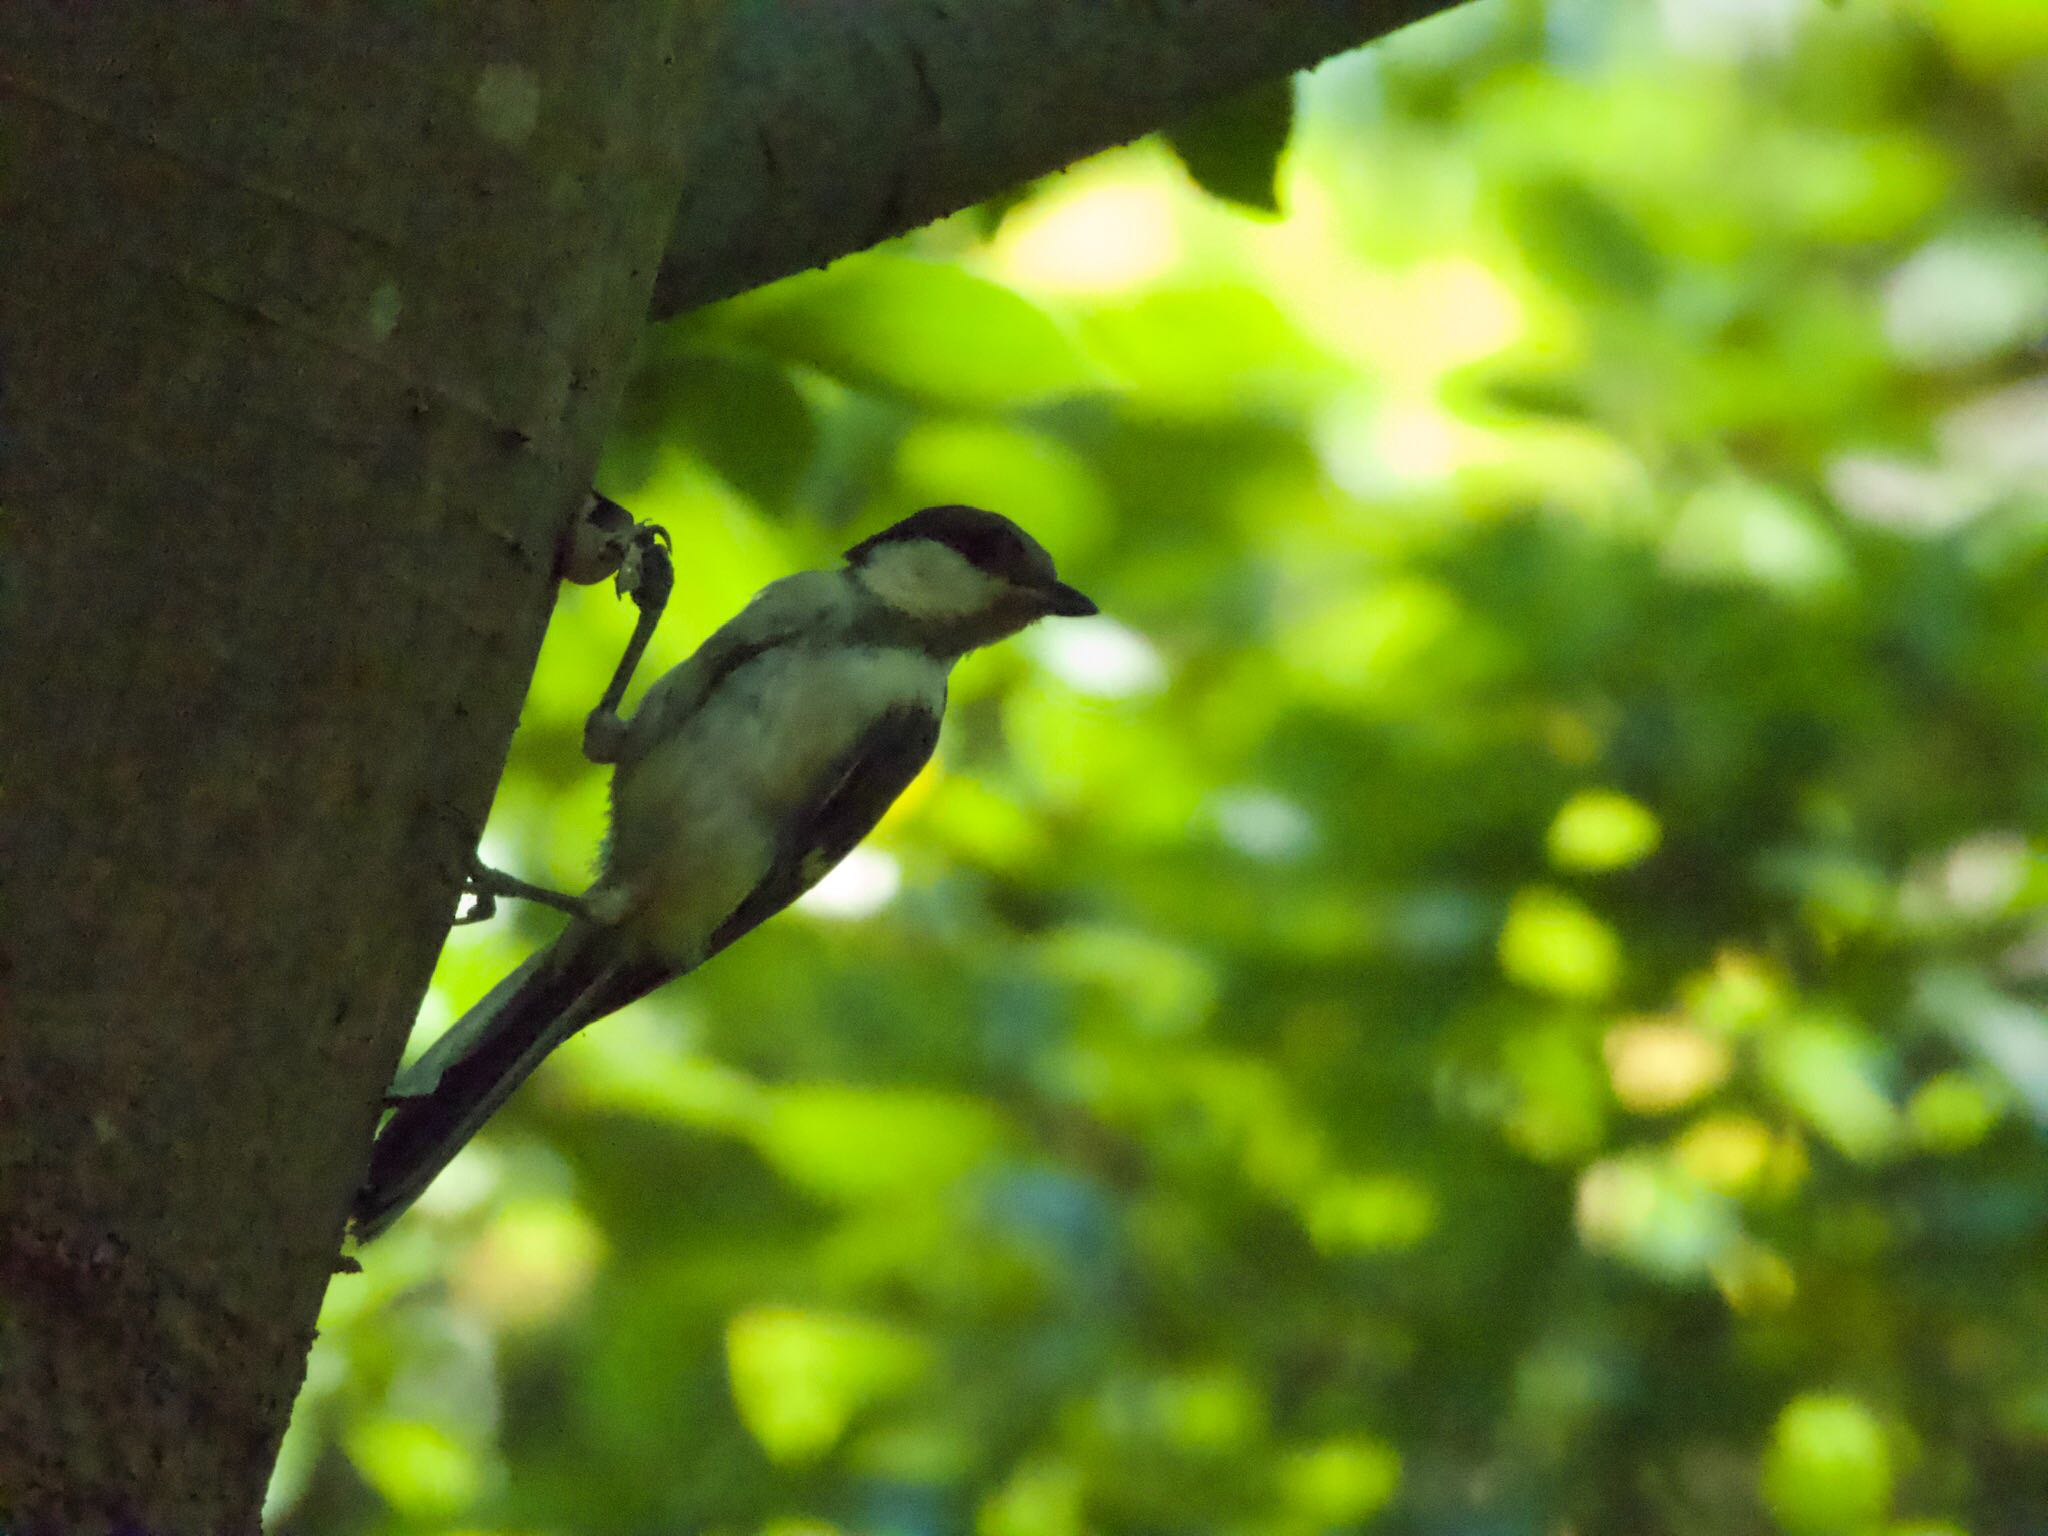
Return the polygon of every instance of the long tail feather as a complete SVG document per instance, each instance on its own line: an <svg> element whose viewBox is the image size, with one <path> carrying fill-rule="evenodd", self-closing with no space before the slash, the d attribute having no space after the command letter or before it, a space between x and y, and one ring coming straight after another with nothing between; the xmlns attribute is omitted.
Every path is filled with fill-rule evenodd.
<svg viewBox="0 0 2048 1536"><path fill-rule="evenodd" d="M500 1027L513 998L529 985L542 968L560 965L559 944L545 946L508 974L438 1037L420 1057L400 1069L387 1092L387 1100L393 1107L405 1101L430 1097L449 1067L471 1053L496 1024Z"/></svg>
<svg viewBox="0 0 2048 1536"><path fill-rule="evenodd" d="M380 1131L372 1152L369 1173L354 1202L353 1223L358 1241L368 1241L392 1224L550 1051L590 1022L631 1002L676 974L675 970L620 953L613 931L580 921L498 984L392 1085L395 1109Z"/></svg>

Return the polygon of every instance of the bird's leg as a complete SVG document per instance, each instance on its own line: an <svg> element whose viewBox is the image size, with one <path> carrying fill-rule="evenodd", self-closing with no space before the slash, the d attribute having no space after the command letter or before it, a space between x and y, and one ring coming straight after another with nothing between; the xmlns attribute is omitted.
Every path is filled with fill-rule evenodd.
<svg viewBox="0 0 2048 1536"><path fill-rule="evenodd" d="M553 907L579 917L589 917L588 909L582 899L519 879L485 865L473 853L469 856L464 878L464 889L472 904L452 920L452 925L464 925L488 919L494 915L498 897L521 899Z"/></svg>
<svg viewBox="0 0 2048 1536"><path fill-rule="evenodd" d="M524 899L552 906L579 916L588 916L582 899L519 879L485 865L475 850L480 835L475 826L451 806L437 807L431 814L433 819L448 826L456 846L455 861L463 894L471 899L471 905L452 919L452 925L464 925L488 919L495 914L497 897Z"/></svg>
<svg viewBox="0 0 2048 1536"><path fill-rule="evenodd" d="M632 598L639 611L634 632L607 688L585 723L584 755L595 764L617 762L626 727L617 710L673 588L673 572L667 532L657 524L641 523L634 526L627 552L615 578L619 592Z"/></svg>

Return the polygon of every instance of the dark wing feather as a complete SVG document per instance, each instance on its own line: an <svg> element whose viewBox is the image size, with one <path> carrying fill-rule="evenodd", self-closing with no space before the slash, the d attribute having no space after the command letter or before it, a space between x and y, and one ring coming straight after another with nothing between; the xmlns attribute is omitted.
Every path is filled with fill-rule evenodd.
<svg viewBox="0 0 2048 1536"><path fill-rule="evenodd" d="M818 792L800 814L790 819L770 871L713 934L704 955L708 958L787 906L847 855L873 828L932 755L939 735L940 717L926 708L904 705L883 712L819 781Z"/></svg>
<svg viewBox="0 0 2048 1536"><path fill-rule="evenodd" d="M582 1027L650 992L678 973L673 966L618 952L614 934L580 921L523 970L509 991L501 986L451 1030L470 1037L458 1056L440 1069L429 1092L399 1101L376 1138L366 1179L357 1194L353 1214L358 1240L368 1241L395 1220L545 1056Z"/></svg>

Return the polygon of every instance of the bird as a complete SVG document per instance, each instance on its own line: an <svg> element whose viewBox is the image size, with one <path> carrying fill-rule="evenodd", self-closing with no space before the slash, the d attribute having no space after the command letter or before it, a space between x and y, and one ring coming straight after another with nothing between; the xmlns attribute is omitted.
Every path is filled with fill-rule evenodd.
<svg viewBox="0 0 2048 1536"><path fill-rule="evenodd" d="M612 767L609 825L594 883L579 898L546 891L472 864L472 886L486 905L494 892L550 901L573 914L562 934L503 979L395 1080L351 1214L354 1237L365 1242L387 1229L549 1052L586 1026L699 966L802 895L861 842L934 753L952 669L959 658L1051 616L1090 617L1098 605L1059 577L1052 555L1007 516L958 504L926 507L852 546L836 569L804 571L772 582L690 656L655 682L628 721L615 712L649 617L586 730L585 754Z"/></svg>

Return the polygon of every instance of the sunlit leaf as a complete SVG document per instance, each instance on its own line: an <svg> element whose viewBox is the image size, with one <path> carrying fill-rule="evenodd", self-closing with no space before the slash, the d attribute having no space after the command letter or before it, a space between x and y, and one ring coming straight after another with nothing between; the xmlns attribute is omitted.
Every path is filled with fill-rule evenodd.
<svg viewBox="0 0 2048 1536"><path fill-rule="evenodd" d="M602 1241L588 1219L568 1202L525 1201L512 1204L498 1213L472 1247L453 1283L463 1303L503 1327L532 1328L552 1320L584 1293L602 1257Z"/></svg>
<svg viewBox="0 0 2048 1536"><path fill-rule="evenodd" d="M367 1482L394 1508L418 1519L442 1518L470 1504L484 1488L485 1471L476 1450L443 1428L429 1422L386 1417L360 1421L349 1431L345 1441L351 1461Z"/></svg>
<svg viewBox="0 0 2048 1536"><path fill-rule="evenodd" d="M993 1154L1000 1141L1000 1122L988 1106L969 1096L928 1091L821 1084L781 1089L754 1135L763 1152L783 1173L805 1188L832 1199L865 1200L938 1193Z"/></svg>
<svg viewBox="0 0 2048 1536"><path fill-rule="evenodd" d="M1623 956L1620 941L1614 930L1584 905L1563 892L1533 886L1518 893L1511 902L1499 941L1500 966L1510 978L1536 991L1569 998L1595 999L1609 994L1619 980Z"/></svg>
<svg viewBox="0 0 2048 1536"><path fill-rule="evenodd" d="M1793 1024L1764 1043L1765 1072L1780 1095L1842 1153L1861 1162L1882 1159L1896 1150L1902 1131L1899 1114L1884 1086L1884 1064L1875 1042L1846 1020L1819 1018Z"/></svg>
<svg viewBox="0 0 2048 1536"><path fill-rule="evenodd" d="M726 1351L734 1399L744 1423L772 1458L784 1462L807 1463L831 1448L860 1409L909 1387L928 1369L928 1349L916 1336L864 1317L762 1306L734 1317L726 1331Z"/></svg>
<svg viewBox="0 0 2048 1536"><path fill-rule="evenodd" d="M1310 1195L1303 1218L1316 1247L1330 1253L1383 1251L1411 1248L1430 1234L1439 1220L1438 1202L1431 1189L1415 1180L1399 1176L1337 1178L1319 1187Z"/></svg>
<svg viewBox="0 0 2048 1536"><path fill-rule="evenodd" d="M2037 1124L2048 1124L2048 1011L2001 991L1978 972L1960 967L1939 965L1922 976L1914 992L1916 1005L2001 1078Z"/></svg>
<svg viewBox="0 0 2048 1536"><path fill-rule="evenodd" d="M954 266L873 253L787 279L722 306L705 320L714 334L745 342L783 360L810 366L849 384L928 404L979 409L1025 404L1101 389L1108 380L1064 324L1016 292Z"/></svg>
<svg viewBox="0 0 2048 1536"><path fill-rule="evenodd" d="M1627 867L1654 853L1661 839L1661 826L1655 815L1640 803L1616 791L1590 790L1577 794L1558 810L1546 839L1552 863L1565 870L1599 871Z"/></svg>
<svg viewBox="0 0 2048 1536"><path fill-rule="evenodd" d="M1625 1023L1609 1030L1602 1045L1615 1095L1624 1106L1640 1113L1662 1113L1681 1107L1720 1085L1732 1068L1731 1054L1723 1041L1675 1020L1643 1019Z"/></svg>
<svg viewBox="0 0 2048 1536"><path fill-rule="evenodd" d="M1019 1468L983 1506L976 1526L980 1536L1081 1536L1086 1528L1083 1505L1084 1482L1077 1468L1065 1462L1033 1462Z"/></svg>
<svg viewBox="0 0 2048 1536"><path fill-rule="evenodd" d="M1334 358L1303 333L1269 294L1247 283L1215 281L1156 286L1121 303L1100 305L1086 320L1085 333L1103 358L1157 411L1183 412L1193 418L1238 417L1249 407L1264 404L1278 410L1297 409L1319 396L1343 375Z"/></svg>
<svg viewBox="0 0 2048 1536"><path fill-rule="evenodd" d="M1532 1020L1505 1042L1502 1065L1513 1095L1502 1119L1509 1141L1525 1154L1544 1161L1577 1160L1597 1147L1605 1131L1608 1107L1603 1078L1592 1043L1568 1022L1541 1025Z"/></svg>
<svg viewBox="0 0 2048 1536"><path fill-rule="evenodd" d="M1395 1496L1401 1481L1401 1458L1393 1448L1381 1441L1362 1436L1328 1441L1290 1454L1281 1465L1279 1476L1284 1497L1294 1509L1321 1525L1341 1525L1371 1517Z"/></svg>
<svg viewBox="0 0 2048 1536"><path fill-rule="evenodd" d="M1672 1281L1703 1277L1735 1247L1741 1233L1730 1205L1660 1159L1633 1154L1592 1165L1579 1180L1576 1208L1577 1226L1588 1247L1615 1255L1652 1274Z"/></svg>
<svg viewBox="0 0 2048 1536"><path fill-rule="evenodd" d="M1892 276L1885 295L1885 330L1894 347L1909 361L1924 367L1955 367L1994 357L2005 350L2037 342L2048 330L2048 237L2034 220L2005 227L1962 228L1935 240L1910 257Z"/></svg>
<svg viewBox="0 0 2048 1536"><path fill-rule="evenodd" d="M1861 1400L1842 1394L1810 1394L1793 1399L1778 1416L1764 1464L1762 1491L1774 1519L1787 1536L1856 1536L1870 1529L1890 1508L1893 1475L1892 1460L1883 1427Z"/></svg>
<svg viewBox="0 0 2048 1536"><path fill-rule="evenodd" d="M1726 481L1699 491L1684 504L1665 539L1664 554L1674 572L1693 579L1749 584L1797 598L1815 597L1836 590L1846 582L1850 572L1838 540L1812 509L1786 493L1751 482Z"/></svg>
<svg viewBox="0 0 2048 1536"><path fill-rule="evenodd" d="M1928 1150L1952 1153L1966 1150L1982 1142L2000 1118L2003 1107L1999 1097L1970 1075L1960 1072L1942 1072L1915 1090L1907 1105L1907 1117L1916 1141Z"/></svg>
<svg viewBox="0 0 2048 1536"><path fill-rule="evenodd" d="M1673 1145L1671 1153L1677 1166L1705 1186L1725 1194L1744 1195L1755 1189L1762 1182L1778 1147L1769 1127L1753 1116L1734 1112L1705 1115L1686 1128Z"/></svg>

